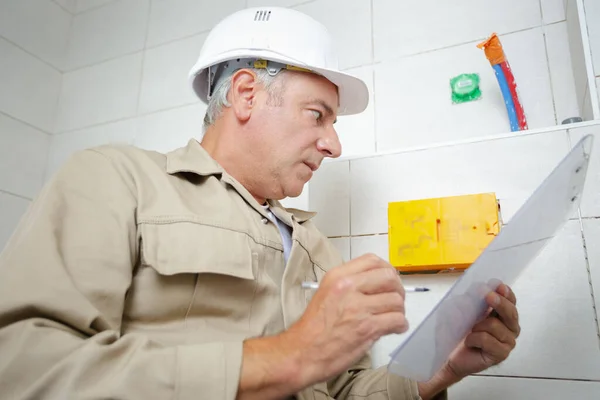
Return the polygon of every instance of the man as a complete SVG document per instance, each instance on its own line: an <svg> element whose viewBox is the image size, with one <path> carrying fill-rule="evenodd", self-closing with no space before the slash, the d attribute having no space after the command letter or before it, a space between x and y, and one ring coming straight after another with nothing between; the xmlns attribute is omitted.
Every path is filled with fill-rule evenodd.
<svg viewBox="0 0 600 400"><path fill-rule="evenodd" d="M406 332L403 285L392 267L376 256L366 255L345 263L310 220L312 213L284 209L277 200L298 195L325 157L339 157L341 149L333 124L337 115L359 113L367 106L368 92L363 82L338 70L327 30L307 16L289 9L243 10L223 20L209 35L190 79L200 98L208 102L204 138L165 155L128 147L106 146L76 153L47 185L26 214L0 260L0 398L239 399L422 399L443 398L448 385L504 360L514 347L519 331L514 294L504 285L489 295L489 304L498 313L480 322L431 381L418 383L371 367L368 350L381 335ZM320 281L320 287L314 294L303 289L302 281Z"/></svg>

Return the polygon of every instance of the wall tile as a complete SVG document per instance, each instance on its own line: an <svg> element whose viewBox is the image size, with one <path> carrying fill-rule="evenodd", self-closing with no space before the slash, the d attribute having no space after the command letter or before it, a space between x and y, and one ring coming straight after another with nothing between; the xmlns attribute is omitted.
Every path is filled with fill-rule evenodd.
<svg viewBox="0 0 600 400"><path fill-rule="evenodd" d="M346 71L365 81L369 89L370 98L368 107L363 113L349 116L339 116L335 127L342 145L342 157L364 154L370 154L375 152L375 118L374 113L375 107L374 102L373 69L372 65L348 70Z"/></svg>
<svg viewBox="0 0 600 400"><path fill-rule="evenodd" d="M147 50L144 61L143 77L140 98L139 113L146 113L199 101L189 83L188 74L195 62L207 34L200 34L192 37Z"/></svg>
<svg viewBox="0 0 600 400"><path fill-rule="evenodd" d="M82 12L98 8L110 3L114 2L119 0L77 0L77 13L82 13Z"/></svg>
<svg viewBox="0 0 600 400"><path fill-rule="evenodd" d="M310 183L309 200L310 209L318 213L313 219L313 221L323 234L330 237L339 236L349 236L350 217L349 213L350 209L350 190L349 183L350 177L348 161L340 161L336 162L324 162L319 169L315 173Z"/></svg>
<svg viewBox="0 0 600 400"><path fill-rule="evenodd" d="M195 138L200 141L202 137L202 128L204 115L207 107L202 103L196 104L138 117L136 136L134 142L135 145L144 149L162 152L167 152L186 145L190 139Z"/></svg>
<svg viewBox="0 0 600 400"><path fill-rule="evenodd" d="M0 113L0 189L23 197L32 198L36 196L42 185L44 176L50 139L49 135Z"/></svg>
<svg viewBox="0 0 600 400"><path fill-rule="evenodd" d="M574 145L586 135L590 134L594 136L593 148L585 183L583 195L580 206L582 217L600 217L600 122L593 126L570 129L569 132L572 145Z"/></svg>
<svg viewBox="0 0 600 400"><path fill-rule="evenodd" d="M57 119L57 131L62 132L81 128L92 125L134 116L136 111L140 81L142 54L139 53L127 56L64 74Z"/></svg>
<svg viewBox="0 0 600 400"><path fill-rule="evenodd" d="M351 258L356 258L369 253L372 253L389 263L389 255L388 234L381 234L379 235L375 235L351 237Z"/></svg>
<svg viewBox="0 0 600 400"><path fill-rule="evenodd" d="M600 353L586 269L580 230L578 221L569 221L562 231L524 272L512 287L516 294L522 330L516 348L507 360L501 364L482 373L486 375L515 376L526 377L530 376L567 379L598 379L600 375ZM407 293L407 319L415 321L410 329L415 328L443 296L459 275L411 276L403 277L404 285L436 285L427 293ZM378 361L382 366L390 360L382 356L388 354L406 339L407 335L391 335L378 343L377 354L381 357ZM568 326L556 315L559 309L561 315L568 315ZM555 343L569 343L569 346L556 346ZM577 340L573 341L573 331L577 331Z"/></svg>
<svg viewBox="0 0 600 400"><path fill-rule="evenodd" d="M565 6L562 0L541 0L542 14L544 24L552 24L566 19L565 10Z"/></svg>
<svg viewBox="0 0 600 400"><path fill-rule="evenodd" d="M55 112L61 85L61 74L55 69L21 50L10 43L0 38L0 54L2 55L0 63L0 111L15 117L47 132L51 132L54 127Z"/></svg>
<svg viewBox="0 0 600 400"><path fill-rule="evenodd" d="M96 146L107 144L133 144L136 126L136 120L134 118L126 120L102 125L90 128L54 135L51 141L46 172L46 181L53 175L74 152Z"/></svg>
<svg viewBox="0 0 600 400"><path fill-rule="evenodd" d="M597 328L591 300L591 294L584 254L579 221L569 221L565 227L524 272L512 287L518 298L521 332L517 346L510 358L500 365L484 373L487 375L530 376L569 379L600 379L600 349L598 343ZM573 340L573 332L577 332L577 340ZM569 344L557 347L557 343Z"/></svg>
<svg viewBox="0 0 600 400"><path fill-rule="evenodd" d="M150 0L131 0L127 1L118 1L76 16L74 17L66 65L69 70L96 63L141 50L144 48Z"/></svg>
<svg viewBox="0 0 600 400"><path fill-rule="evenodd" d="M0 252L3 250L9 240L22 217L25 213L31 201L25 199L1 192L0 193Z"/></svg>
<svg viewBox="0 0 600 400"><path fill-rule="evenodd" d="M459 140L511 131L505 105L494 73L483 52L472 43L380 64L375 67L375 106L377 150L382 151L434 143ZM541 28L537 28L500 37L515 77L530 129L555 125L553 102L543 35ZM480 73L482 96L478 101L461 104L453 104L451 99L450 78L463 73Z"/></svg>
<svg viewBox="0 0 600 400"><path fill-rule="evenodd" d="M540 4L538 0L504 0L501 8L490 3L476 0L461 0L450 2L440 2L436 0L407 1L387 0L373 0L375 60L381 61L483 39L493 31L502 34L539 26L541 22Z"/></svg>
<svg viewBox="0 0 600 400"><path fill-rule="evenodd" d="M569 147L568 139L564 130L467 144L442 147L383 156L377 156L351 161L351 231L353 235L387 232L387 202L474 193L495 192L501 203L504 221L508 222L514 213L565 155Z"/></svg>
<svg viewBox="0 0 600 400"><path fill-rule="evenodd" d="M562 400L566 398L583 399L589 399L600 398L600 382L583 382L573 381L511 378L472 376L449 388L449 398L465 400L479 400L483 398L487 400L530 400L534 399L555 400Z"/></svg>
<svg viewBox="0 0 600 400"><path fill-rule="evenodd" d="M18 45L58 69L62 69L64 62L70 25L72 16L57 4L47 0L5 0L0 3L0 35Z"/></svg>
<svg viewBox="0 0 600 400"><path fill-rule="evenodd" d="M569 47L569 41L566 21L544 27L545 33L553 95L558 125L567 118L580 116L575 87L575 83Z"/></svg>
<svg viewBox="0 0 600 400"><path fill-rule="evenodd" d="M346 262L350 260L351 259L350 252L350 238L348 237L343 237L341 238L335 238L329 239L332 243L338 250L340 253L342 257Z"/></svg>
<svg viewBox="0 0 600 400"><path fill-rule="evenodd" d="M147 45L152 46L188 36L198 33L210 30L215 24L228 15L245 7L245 0L232 0L216 2L212 2L209 7L206 2L200 2L196 0L152 0L148 38Z"/></svg>
<svg viewBox="0 0 600 400"><path fill-rule="evenodd" d="M583 0L584 7L590 44L591 53L595 76L600 76L600 7L600 3L596 0Z"/></svg>
<svg viewBox="0 0 600 400"><path fill-rule="evenodd" d="M359 0L318 0L295 7L299 11L304 12L324 24L332 35L338 52L340 68L344 69L372 63L371 9L369 1Z"/></svg>

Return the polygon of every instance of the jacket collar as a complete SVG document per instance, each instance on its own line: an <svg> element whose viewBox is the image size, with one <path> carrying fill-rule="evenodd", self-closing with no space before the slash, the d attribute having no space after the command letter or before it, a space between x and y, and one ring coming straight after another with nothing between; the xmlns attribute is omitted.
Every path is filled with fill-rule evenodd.
<svg viewBox="0 0 600 400"><path fill-rule="evenodd" d="M185 147L181 147L166 154L166 171L169 175L184 172L193 173L200 176L205 176L220 175L219 179L224 178L225 181L235 188L241 196L261 214L265 213L264 209L244 187L221 167L217 161L213 159L197 140L191 138ZM267 200L270 206L277 217L288 223L292 218L300 223L304 222L312 218L317 213L283 207L279 201L275 200Z"/></svg>
<svg viewBox="0 0 600 400"><path fill-rule="evenodd" d="M202 176L206 176L222 174L224 170L206 151L196 139L190 139L185 147L181 147L166 154L166 172L170 174L174 174L182 172L190 172Z"/></svg>

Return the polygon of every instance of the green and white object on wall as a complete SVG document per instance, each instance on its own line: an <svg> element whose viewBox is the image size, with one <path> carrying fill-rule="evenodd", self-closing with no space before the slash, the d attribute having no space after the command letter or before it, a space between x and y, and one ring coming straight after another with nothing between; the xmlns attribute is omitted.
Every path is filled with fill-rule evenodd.
<svg viewBox="0 0 600 400"><path fill-rule="evenodd" d="M455 104L459 104L476 100L481 99L481 91L479 86L480 80L479 74L473 73L471 74L462 74L455 77L450 80L450 84L452 93L452 102Z"/></svg>

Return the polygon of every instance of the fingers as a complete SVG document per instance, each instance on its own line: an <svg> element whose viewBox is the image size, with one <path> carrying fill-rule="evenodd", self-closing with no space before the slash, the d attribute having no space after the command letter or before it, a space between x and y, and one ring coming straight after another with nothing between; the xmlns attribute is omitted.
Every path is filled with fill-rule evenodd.
<svg viewBox="0 0 600 400"><path fill-rule="evenodd" d="M404 299L398 292L390 292L388 293L384 293L366 296L362 297L362 302L368 312L372 314L380 314L394 312L399 312L403 314L405 313L405 308Z"/></svg>
<svg viewBox="0 0 600 400"><path fill-rule="evenodd" d="M496 290L497 293L503 296L509 300L512 303L516 305L516 301L517 301L515 293L510 289L510 287L504 284L500 284Z"/></svg>
<svg viewBox="0 0 600 400"><path fill-rule="evenodd" d="M471 332L481 332L489 334L500 342L508 345L512 350L516 345L516 337L515 333L510 330L503 322L496 318L488 318L476 324L473 328Z"/></svg>
<svg viewBox="0 0 600 400"><path fill-rule="evenodd" d="M482 355L484 357L488 357L492 359L489 365L495 364L506 359L510 353L513 347L505 343L501 342L487 332L474 332L465 337L465 345L468 347L481 349Z"/></svg>
<svg viewBox="0 0 600 400"><path fill-rule="evenodd" d="M394 333L398 334L406 332L408 330L409 326L407 319L405 317L404 313L400 312L390 312L392 313L387 313L375 315L372 318L374 327L377 327L376 337L380 337L385 335Z"/></svg>
<svg viewBox="0 0 600 400"><path fill-rule="evenodd" d="M341 268L345 275L352 275L356 274L370 270L380 268L391 268L390 264L381 258L373 254L366 254L352 260L349 262L341 266Z"/></svg>
<svg viewBox="0 0 600 400"><path fill-rule="evenodd" d="M517 308L514 303L510 301L507 297L504 297L492 292L486 296L486 300L496 313L505 326L517 336L520 334L520 328Z"/></svg>
<svg viewBox="0 0 600 400"><path fill-rule="evenodd" d="M399 275L393 267L386 268L379 268L360 273L351 277L354 283L356 289L365 294L373 294L389 292L399 293L403 298L405 295L405 291L402 285Z"/></svg>

